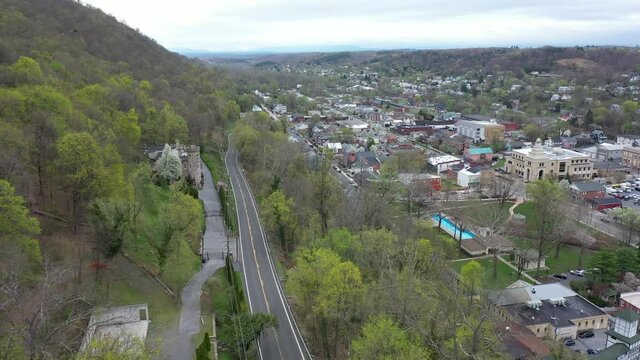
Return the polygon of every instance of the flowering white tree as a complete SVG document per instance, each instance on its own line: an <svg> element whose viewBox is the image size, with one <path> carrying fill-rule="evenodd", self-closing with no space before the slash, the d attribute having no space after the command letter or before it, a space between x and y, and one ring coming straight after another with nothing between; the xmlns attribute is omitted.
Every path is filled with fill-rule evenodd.
<svg viewBox="0 0 640 360"><path fill-rule="evenodd" d="M177 150L172 148L166 143L160 158L156 161L155 169L160 177L164 178L171 182L178 179L181 175L182 171L182 164Z"/></svg>

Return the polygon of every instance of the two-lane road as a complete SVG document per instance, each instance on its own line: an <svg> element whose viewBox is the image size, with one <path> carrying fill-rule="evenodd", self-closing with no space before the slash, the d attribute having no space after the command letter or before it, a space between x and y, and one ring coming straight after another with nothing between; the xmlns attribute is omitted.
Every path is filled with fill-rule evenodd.
<svg viewBox="0 0 640 360"><path fill-rule="evenodd" d="M286 360L307 359L311 358L290 309L275 270L269 251L264 232L260 222L258 210L250 188L246 179L239 166L236 151L230 147L225 157L226 164L235 197L239 231L240 245L240 258L248 302L251 313L271 313L278 319L279 328L266 330L258 341L259 358L263 360L281 359Z"/></svg>

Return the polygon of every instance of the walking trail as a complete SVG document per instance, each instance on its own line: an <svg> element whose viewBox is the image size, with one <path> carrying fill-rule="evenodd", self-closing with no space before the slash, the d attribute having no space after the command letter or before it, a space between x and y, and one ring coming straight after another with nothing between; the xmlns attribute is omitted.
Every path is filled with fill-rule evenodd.
<svg viewBox="0 0 640 360"><path fill-rule="evenodd" d="M222 216L219 215L221 208L219 196L214 185L211 172L203 161L202 168L204 179L203 187L198 194L199 198L203 201L206 215L205 219L206 227L203 238L203 253L208 260L199 272L195 274L183 289L181 298L182 306L180 317L178 338L172 349L171 359L178 360L191 360L195 357L196 339L192 337L200 331L201 323L200 317L201 313L200 302L201 288L208 278L218 269L224 266L223 254L226 249L225 227Z"/></svg>

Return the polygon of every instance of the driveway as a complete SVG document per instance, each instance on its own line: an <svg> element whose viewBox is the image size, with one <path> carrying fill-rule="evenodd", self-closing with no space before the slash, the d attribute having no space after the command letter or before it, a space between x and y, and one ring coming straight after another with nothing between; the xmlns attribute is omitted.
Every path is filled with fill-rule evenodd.
<svg viewBox="0 0 640 360"><path fill-rule="evenodd" d="M181 298L182 306L180 317L178 338L173 347L171 359L178 360L190 360L194 359L196 345L193 336L199 332L201 324L200 317L201 313L200 302L201 288L205 281L218 269L224 266L223 254L226 249L225 226L221 215L207 215L205 219L206 227L203 239L203 254L208 254L208 260L199 272L195 274L183 289ZM204 176L204 184L198 195L204 204L206 214L219 214L221 207L219 197L214 185L211 172L202 161L202 169Z"/></svg>

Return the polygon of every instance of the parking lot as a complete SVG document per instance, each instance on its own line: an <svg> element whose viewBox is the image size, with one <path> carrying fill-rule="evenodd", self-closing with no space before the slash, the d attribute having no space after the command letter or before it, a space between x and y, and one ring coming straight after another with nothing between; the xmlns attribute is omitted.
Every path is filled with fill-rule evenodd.
<svg viewBox="0 0 640 360"><path fill-rule="evenodd" d="M574 351L585 353L587 352L587 349L601 350L606 348L606 342L607 336L605 333L605 329L598 329L593 331L595 337L583 339L579 338L579 337L575 339L575 345L571 346L568 346L568 348Z"/></svg>

